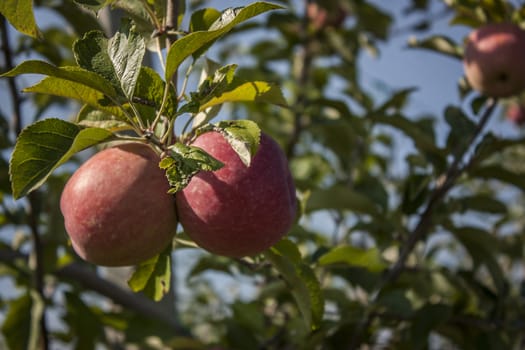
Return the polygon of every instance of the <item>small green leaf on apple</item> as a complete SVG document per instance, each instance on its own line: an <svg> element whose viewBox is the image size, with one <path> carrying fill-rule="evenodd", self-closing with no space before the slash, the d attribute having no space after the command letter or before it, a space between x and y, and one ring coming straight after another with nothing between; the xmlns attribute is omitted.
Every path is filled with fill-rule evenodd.
<svg viewBox="0 0 525 350"><path fill-rule="evenodd" d="M236 120L222 121L217 124L215 129L222 134L246 166L250 166L251 161L257 152L260 143L261 131L259 127L255 122L248 120Z"/></svg>
<svg viewBox="0 0 525 350"><path fill-rule="evenodd" d="M166 170L166 175L171 187L168 193L175 193L181 190L188 185L192 177L200 171L214 171L219 169L224 165L222 163L211 156L203 150L197 147L185 145L181 143L176 143L169 147L169 152L168 156L162 159L159 164L159 167Z"/></svg>

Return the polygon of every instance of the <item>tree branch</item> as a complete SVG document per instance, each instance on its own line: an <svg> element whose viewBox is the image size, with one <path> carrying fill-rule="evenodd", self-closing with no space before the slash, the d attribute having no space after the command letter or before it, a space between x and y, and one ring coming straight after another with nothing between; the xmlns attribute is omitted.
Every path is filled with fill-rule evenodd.
<svg viewBox="0 0 525 350"><path fill-rule="evenodd" d="M483 130L491 115L497 103L496 99L491 99L475 129L469 140L465 144L466 146L458 148L454 155L454 159L448 170L441 178L440 182L433 191L425 209L421 215L419 221L406 242L403 246L399 257L394 266L389 270L384 282L389 283L395 281L401 273L410 254L418 242L427 235L432 222L434 209L445 197L448 192L452 188L459 177L469 165L475 157L473 156L465 166L460 166L466 154Z"/></svg>
<svg viewBox="0 0 525 350"><path fill-rule="evenodd" d="M285 151L288 158L290 158L294 155L296 144L298 143L301 132L304 127L305 110L307 103L307 94L308 84L310 77L310 72L313 59L312 44L312 38L309 37L308 32L309 18L308 20L307 11L309 0L304 0L304 13L302 17L301 30L304 42L301 50L299 53L300 57L296 62L300 65L296 71L298 72L296 79L298 88L297 99L296 97L294 116L294 124L293 131Z"/></svg>
<svg viewBox="0 0 525 350"><path fill-rule="evenodd" d="M90 290L110 299L115 303L125 308L133 311L142 316L153 319L158 320L172 328L177 335L189 336L190 332L179 323L174 314L159 303L153 301L141 294L136 294L122 288L116 284L100 277L96 272L84 264L76 262L74 262L50 273L62 280L68 280L79 284L85 289ZM0 262L11 265L17 260L21 259L27 262L28 256L11 249L2 249L0 252Z"/></svg>
<svg viewBox="0 0 525 350"><path fill-rule="evenodd" d="M419 220L408 239L402 247L399 257L393 267L387 271L380 283L371 299L370 305L362 320L357 326L353 337L348 349L356 349L360 344L362 335L377 316L379 315L371 310L377 301L376 299L380 292L387 285L395 282L405 268L405 263L418 242L428 234L431 227L435 208L445 197L454 185L461 174L465 172L475 160L474 154L464 166L462 163L467 153L480 135L491 116L497 104L497 99L490 99L486 107L480 120L468 141L457 148L452 162L447 171L438 179L438 183L431 195L424 210L420 216Z"/></svg>
<svg viewBox="0 0 525 350"><path fill-rule="evenodd" d="M34 192L28 196L28 222L33 242L33 253L35 256L35 262L33 280L34 288L42 300L45 300L44 287L44 280L43 249L40 237L38 219L40 214L39 207L38 193ZM12 126L14 135L18 136L22 130L21 111L22 98L20 96L14 78L8 78L9 92L12 104ZM5 17L0 16L0 21L2 36L2 50L5 62L5 69L8 71L14 68L14 64L10 44L8 32L8 26ZM39 323L40 341L43 350L49 349L49 338L46 317L45 306Z"/></svg>

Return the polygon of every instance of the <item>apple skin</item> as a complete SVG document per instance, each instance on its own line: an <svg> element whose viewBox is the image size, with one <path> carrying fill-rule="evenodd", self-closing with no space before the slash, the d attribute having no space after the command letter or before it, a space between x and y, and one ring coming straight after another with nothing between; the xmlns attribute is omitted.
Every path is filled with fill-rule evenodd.
<svg viewBox="0 0 525 350"><path fill-rule="evenodd" d="M525 123L525 106L521 104L517 103L514 103L507 108L506 113L506 118L511 122L518 126L523 126Z"/></svg>
<svg viewBox="0 0 525 350"><path fill-rule="evenodd" d="M280 240L289 230L295 221L297 204L294 185L285 155L277 143L267 135L262 132L259 148L249 167L245 166L225 138L218 132L213 131L202 134L191 144L201 148L224 164L222 168L213 172L201 171L193 177L187 187L176 194L176 199L179 219L187 234L201 247L215 254L231 257L253 256L267 249Z"/></svg>
<svg viewBox="0 0 525 350"><path fill-rule="evenodd" d="M326 28L339 28L343 23L346 17L346 12L342 6L335 6L333 11L330 11L326 8L321 6L316 2L309 2L307 5L306 14L313 27L317 32Z"/></svg>
<svg viewBox="0 0 525 350"><path fill-rule="evenodd" d="M170 244L177 227L175 201L174 196L167 194L169 184L163 171L158 167L159 157L149 146L137 143L127 143L101 151L86 161L72 176L67 182L61 195L60 206L65 222L65 227L76 253L85 260L94 264L104 266L123 266L136 265L158 254Z"/></svg>
<svg viewBox="0 0 525 350"><path fill-rule="evenodd" d="M495 23L485 25L470 33L467 39L464 55L463 65L466 77L472 88L489 97L508 97L516 94L525 89L525 31L515 24L509 23Z"/></svg>

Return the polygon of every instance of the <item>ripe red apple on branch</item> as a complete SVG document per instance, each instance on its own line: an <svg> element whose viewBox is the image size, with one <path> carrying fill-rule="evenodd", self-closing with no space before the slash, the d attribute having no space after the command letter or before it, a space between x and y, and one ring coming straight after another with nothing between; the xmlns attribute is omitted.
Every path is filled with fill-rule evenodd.
<svg viewBox="0 0 525 350"><path fill-rule="evenodd" d="M201 247L215 254L233 257L240 257L258 254L279 241L290 229L296 217L296 203L295 188L285 155L277 143L266 134L261 134L259 149L253 158L249 167L245 165L221 133L212 130L197 137L192 146L200 147L225 165L215 172L202 171L193 177L187 187L176 194L179 219L187 234Z"/></svg>
<svg viewBox="0 0 525 350"><path fill-rule="evenodd" d="M525 31L515 24L511 23L492 23L481 27L474 31L468 36L465 49L463 62L466 77L472 88L489 97L508 97L516 94L525 89Z"/></svg>
<svg viewBox="0 0 525 350"><path fill-rule="evenodd" d="M66 184L61 197L60 205L65 221L65 225L74 249L80 257L94 264L106 266L119 266L136 265L161 252L171 241L176 231L177 223L174 197L167 193L169 185L164 173L158 166L159 158L149 146L137 143L127 143L101 151L84 163L73 175Z"/></svg>

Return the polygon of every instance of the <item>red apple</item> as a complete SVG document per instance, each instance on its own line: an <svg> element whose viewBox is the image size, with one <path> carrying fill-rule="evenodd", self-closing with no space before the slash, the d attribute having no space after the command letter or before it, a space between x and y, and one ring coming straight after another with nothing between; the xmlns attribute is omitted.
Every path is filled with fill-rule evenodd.
<svg viewBox="0 0 525 350"><path fill-rule="evenodd" d="M509 106L506 111L506 116L508 120L515 124L519 126L521 126L525 124L525 106L521 104L516 103Z"/></svg>
<svg viewBox="0 0 525 350"><path fill-rule="evenodd" d="M306 14L313 28L317 31L331 27L332 28L339 28L343 23L346 17L346 12L344 8L340 5L323 7L316 2L308 2L306 10ZM324 4L325 6L330 4Z"/></svg>
<svg viewBox="0 0 525 350"><path fill-rule="evenodd" d="M201 247L215 254L233 257L239 257L255 255L270 247L282 238L292 226L296 215L296 205L295 188L284 153L276 142L265 134L261 135L260 146L249 167L245 165L224 137L219 132L208 132L199 136L192 145L203 149L225 165L215 172L200 172L192 178L188 186L176 194L179 219L187 234Z"/></svg>
<svg viewBox="0 0 525 350"><path fill-rule="evenodd" d="M68 181L62 193L60 205L65 221L65 225L74 249L80 257L94 264L106 266L120 266L135 265L156 255L170 243L176 231L177 222L174 196L167 194L169 185L164 173L158 166L159 157L149 146L137 143L129 143L103 150L92 157L79 168Z"/></svg>
<svg viewBox="0 0 525 350"><path fill-rule="evenodd" d="M465 49L463 62L466 78L474 89L487 96L494 97L507 97L518 93L525 89L525 31L515 24L509 23L493 23L481 27L474 31L468 36Z"/></svg>

